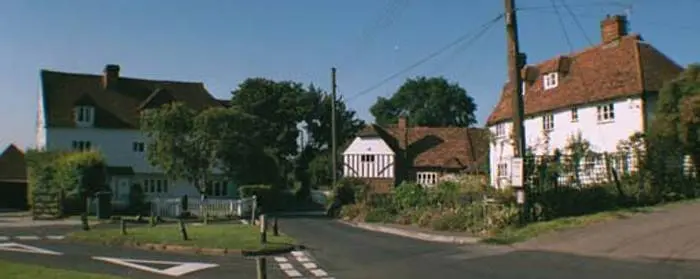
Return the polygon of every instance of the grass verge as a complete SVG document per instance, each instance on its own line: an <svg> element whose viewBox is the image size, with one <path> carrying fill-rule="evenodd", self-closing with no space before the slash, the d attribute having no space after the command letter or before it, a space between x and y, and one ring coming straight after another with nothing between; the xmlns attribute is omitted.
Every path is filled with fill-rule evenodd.
<svg viewBox="0 0 700 279"><path fill-rule="evenodd" d="M55 278L87 279L125 279L123 278L114 276L90 273L86 273L68 270L49 268L37 265L22 264L4 261L0 261L0 278L7 279L32 279Z"/></svg>
<svg viewBox="0 0 700 279"><path fill-rule="evenodd" d="M268 250L288 247L295 244L294 239L282 234L276 237L272 235L271 231L268 232L268 245L260 245L259 227L240 224L214 224L198 226L187 226L187 233L190 240L182 240L178 225L167 224L153 227L145 225L127 228L127 235L121 235L120 228L98 229L69 233L68 239L79 241L116 245L143 243L180 245L201 248L209 248L235 250Z"/></svg>
<svg viewBox="0 0 700 279"><path fill-rule="evenodd" d="M533 223L520 228L508 228L490 237L483 239L483 243L498 244L511 244L528 240L536 237L545 234L568 229L578 228L597 223L618 219L628 218L635 214L646 213L650 213L686 204L696 203L700 201L697 199L692 199L653 206L637 207L608 211L587 215L561 218L549 221Z"/></svg>

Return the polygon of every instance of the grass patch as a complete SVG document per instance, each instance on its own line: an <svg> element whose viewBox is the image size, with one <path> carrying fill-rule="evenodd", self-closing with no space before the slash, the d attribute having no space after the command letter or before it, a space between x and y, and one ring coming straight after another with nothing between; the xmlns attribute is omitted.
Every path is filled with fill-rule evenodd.
<svg viewBox="0 0 700 279"><path fill-rule="evenodd" d="M572 217L561 218L549 221L533 223L519 228L508 228L490 237L483 240L484 243L498 244L511 244L528 240L544 234L569 229L584 227L593 224L611 220L628 218L634 214L647 213L651 213L681 205L696 203L700 200L696 199L692 199L653 206L635 207L631 208L608 211L587 215Z"/></svg>
<svg viewBox="0 0 700 279"><path fill-rule="evenodd" d="M4 261L0 261L0 278L7 279L31 279L54 278L88 279L125 279L123 278L114 276L90 273L86 273L61 269L49 268L38 265L34 265L22 264Z"/></svg>
<svg viewBox="0 0 700 279"><path fill-rule="evenodd" d="M112 245L118 245L140 243L167 244L205 248L213 248L235 250L262 250L282 248L295 244L294 239L280 233L278 237L272 236L272 232L268 230L268 244L263 247L260 243L259 227L239 224L214 224L198 226L187 225L187 232L190 239L186 241L181 239L178 225L169 224L165 225L129 227L127 235L121 235L120 228L108 229L96 229L89 231L81 231L68 234L68 239Z"/></svg>

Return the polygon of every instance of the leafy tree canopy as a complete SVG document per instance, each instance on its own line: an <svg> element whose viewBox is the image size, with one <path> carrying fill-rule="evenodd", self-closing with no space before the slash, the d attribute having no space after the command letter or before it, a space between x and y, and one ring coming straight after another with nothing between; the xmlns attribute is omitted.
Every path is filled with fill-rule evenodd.
<svg viewBox="0 0 700 279"><path fill-rule="evenodd" d="M411 120L410 125L436 127L447 126L468 127L476 123L475 114L477 107L472 97L468 95L466 91L456 83L451 83L443 77L418 77L413 79L409 79L389 98L379 97L377 102L369 109L378 124L383 125L396 123L399 116L405 112L409 114Z"/></svg>

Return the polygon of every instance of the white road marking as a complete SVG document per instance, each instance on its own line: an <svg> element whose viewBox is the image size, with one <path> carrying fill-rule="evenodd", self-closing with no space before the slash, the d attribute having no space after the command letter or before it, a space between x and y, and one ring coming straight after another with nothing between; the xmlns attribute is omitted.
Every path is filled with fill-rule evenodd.
<svg viewBox="0 0 700 279"><path fill-rule="evenodd" d="M299 256L295 258L297 259L296 260L303 263L304 262L309 262L311 261L308 257L304 256Z"/></svg>
<svg viewBox="0 0 700 279"><path fill-rule="evenodd" d="M294 269L288 269L283 271L290 277L300 277L303 275L300 272Z"/></svg>
<svg viewBox="0 0 700 279"><path fill-rule="evenodd" d="M220 265L215 264L192 262L182 262L162 261L131 259L120 258L98 257L93 257L93 259L129 267L158 274L176 277L189 273L209 268L217 267ZM177 265L166 269L158 269L138 264L136 263L151 264L156 264Z"/></svg>
<svg viewBox="0 0 700 279"><path fill-rule="evenodd" d="M0 244L0 250L18 252L34 253L38 254L57 255L62 255L62 253L58 252L27 245L18 243L10 242L8 243L4 243Z"/></svg>
<svg viewBox="0 0 700 279"><path fill-rule="evenodd" d="M38 240L41 239L37 236L16 236L15 238L19 240Z"/></svg>
<svg viewBox="0 0 700 279"><path fill-rule="evenodd" d="M318 267L315 263L309 262L305 263L303 263L303 266L307 269L311 270L312 269L317 269Z"/></svg>
<svg viewBox="0 0 700 279"><path fill-rule="evenodd" d="M9 239L9 237L7 236L0 236L0 241L8 241Z"/></svg>
<svg viewBox="0 0 700 279"><path fill-rule="evenodd" d="M291 254L296 257L303 256L306 254L302 251L292 251Z"/></svg>
<svg viewBox="0 0 700 279"><path fill-rule="evenodd" d="M284 257L274 257L275 261L277 261L279 263L288 262L288 259Z"/></svg>
<svg viewBox="0 0 700 279"><path fill-rule="evenodd" d="M285 270L289 269L293 269L293 265L288 263L280 263L279 265L281 269Z"/></svg>
<svg viewBox="0 0 700 279"><path fill-rule="evenodd" d="M65 236L61 235L50 235L45 237L48 239L51 240L61 240L65 238Z"/></svg>
<svg viewBox="0 0 700 279"><path fill-rule="evenodd" d="M328 273L321 269L313 269L315 270L310 270L315 276L320 277L328 276Z"/></svg>

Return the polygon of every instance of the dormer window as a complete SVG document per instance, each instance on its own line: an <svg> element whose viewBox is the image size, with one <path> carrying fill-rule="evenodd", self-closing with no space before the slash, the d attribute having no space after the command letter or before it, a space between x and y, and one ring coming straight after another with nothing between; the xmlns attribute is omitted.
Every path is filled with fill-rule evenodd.
<svg viewBox="0 0 700 279"><path fill-rule="evenodd" d="M557 87L558 85L558 74L557 72L553 72L551 73L545 74L543 78L543 85L545 90L551 89Z"/></svg>
<svg viewBox="0 0 700 279"><path fill-rule="evenodd" d="M74 111L75 115L75 119L77 126L82 127L89 127L93 125L94 123L94 107L90 106L77 106L79 107L75 107Z"/></svg>

